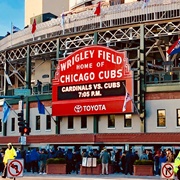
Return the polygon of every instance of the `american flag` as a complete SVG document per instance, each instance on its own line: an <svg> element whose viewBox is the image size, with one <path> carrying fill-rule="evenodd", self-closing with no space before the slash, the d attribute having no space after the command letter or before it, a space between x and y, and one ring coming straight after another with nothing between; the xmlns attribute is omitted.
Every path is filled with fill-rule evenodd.
<svg viewBox="0 0 180 180"><path fill-rule="evenodd" d="M178 54L180 51L180 37L167 51L168 54L171 55Z"/></svg>
<svg viewBox="0 0 180 180"><path fill-rule="evenodd" d="M126 111L126 105L128 101L132 100L132 99L129 93L127 92L126 91L126 96L125 97L122 111L124 111L122 112Z"/></svg>

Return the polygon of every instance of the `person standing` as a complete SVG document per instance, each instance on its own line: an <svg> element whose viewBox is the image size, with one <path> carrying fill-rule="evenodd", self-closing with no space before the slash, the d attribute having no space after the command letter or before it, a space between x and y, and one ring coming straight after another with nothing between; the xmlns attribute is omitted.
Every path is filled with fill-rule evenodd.
<svg viewBox="0 0 180 180"><path fill-rule="evenodd" d="M39 165L38 167L39 156L38 149L34 148L34 150L33 148L30 154L30 158L32 170L33 174L35 172L39 173Z"/></svg>
<svg viewBox="0 0 180 180"><path fill-rule="evenodd" d="M160 164L159 160L160 156L160 152L158 151L157 151L154 157L155 173L155 175L158 176L160 175L160 168L159 170Z"/></svg>
<svg viewBox="0 0 180 180"><path fill-rule="evenodd" d="M168 149L166 152L167 162L171 163L174 162L174 155L171 149Z"/></svg>
<svg viewBox="0 0 180 180"><path fill-rule="evenodd" d="M175 159L174 164L174 172L176 176L177 174L177 179L180 180L180 151Z"/></svg>
<svg viewBox="0 0 180 180"><path fill-rule="evenodd" d="M166 163L167 162L167 158L165 152L163 151L161 151L159 159L160 171L162 167L162 163Z"/></svg>
<svg viewBox="0 0 180 180"><path fill-rule="evenodd" d="M73 161L73 156L72 149L68 149L66 154L65 155L67 165L67 169L65 170L67 170L67 174L71 174Z"/></svg>
<svg viewBox="0 0 180 180"><path fill-rule="evenodd" d="M37 80L37 82L36 87L37 85L38 94L41 94L42 88L42 82L39 80Z"/></svg>
<svg viewBox="0 0 180 180"><path fill-rule="evenodd" d="M106 175L108 175L108 165L110 158L110 156L106 148L101 152L100 156L102 164L102 175L104 175L104 171L106 171Z"/></svg>
<svg viewBox="0 0 180 180"><path fill-rule="evenodd" d="M29 147L27 153L26 151L25 160L26 164L25 165L27 172L31 172L31 151Z"/></svg>
<svg viewBox="0 0 180 180"><path fill-rule="evenodd" d="M146 152L146 150L144 150L142 155L140 156L140 160L148 160L148 156Z"/></svg>
<svg viewBox="0 0 180 180"><path fill-rule="evenodd" d="M4 153L4 152L1 148L0 153L0 172L3 172L4 166L3 161Z"/></svg>
<svg viewBox="0 0 180 180"><path fill-rule="evenodd" d="M132 152L132 149L130 149L127 153L125 157L125 175L127 175L129 173L131 176L133 173L133 168L134 156Z"/></svg>
<svg viewBox="0 0 180 180"><path fill-rule="evenodd" d="M7 150L6 148L5 154L3 158L4 168L2 175L2 178L6 178L7 174L7 168L8 160L12 160L16 158L15 157L17 156L17 154L11 143L8 143L7 146Z"/></svg>
<svg viewBox="0 0 180 180"><path fill-rule="evenodd" d="M46 163L48 156L47 158L47 154L45 150L46 149L42 149L41 154L39 156L40 166L40 170L39 174L46 174Z"/></svg>

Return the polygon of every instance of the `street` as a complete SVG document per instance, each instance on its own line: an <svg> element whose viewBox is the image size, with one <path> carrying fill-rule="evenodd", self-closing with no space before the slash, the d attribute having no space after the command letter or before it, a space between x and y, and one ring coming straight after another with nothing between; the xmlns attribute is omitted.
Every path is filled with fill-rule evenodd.
<svg viewBox="0 0 180 180"><path fill-rule="evenodd" d="M59 175L51 174L41 175L34 173L29 173L25 172L23 175L23 177L18 177L14 178L17 180L19 179L28 180L32 179L43 180L47 179L48 180L89 180L101 180L105 179L112 180L127 180L125 179L132 180L145 180L149 179L154 180L161 179L161 177L159 176L136 176L130 175L118 174L100 175L83 175L77 174ZM4 178L0 178L1 179L3 179Z"/></svg>

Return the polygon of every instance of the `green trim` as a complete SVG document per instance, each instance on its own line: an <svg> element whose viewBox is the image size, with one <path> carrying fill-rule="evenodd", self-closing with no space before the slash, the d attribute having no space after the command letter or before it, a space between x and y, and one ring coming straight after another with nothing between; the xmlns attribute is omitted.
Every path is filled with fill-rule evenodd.
<svg viewBox="0 0 180 180"><path fill-rule="evenodd" d="M98 43L98 33L96 32L94 32L94 45L97 45Z"/></svg>

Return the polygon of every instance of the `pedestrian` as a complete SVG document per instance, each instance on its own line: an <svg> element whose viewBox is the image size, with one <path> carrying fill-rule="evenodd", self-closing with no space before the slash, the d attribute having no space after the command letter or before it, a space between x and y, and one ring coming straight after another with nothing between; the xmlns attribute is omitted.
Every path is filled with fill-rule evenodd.
<svg viewBox="0 0 180 180"><path fill-rule="evenodd" d="M29 147L28 150L26 153L25 160L26 164L25 165L27 172L31 172L31 152Z"/></svg>
<svg viewBox="0 0 180 180"><path fill-rule="evenodd" d="M163 151L162 150L159 158L160 169L161 169L162 163L166 163L167 162L167 158L165 152Z"/></svg>
<svg viewBox="0 0 180 180"><path fill-rule="evenodd" d="M115 172L120 173L120 158L121 150L117 149L119 150L116 150L115 154L116 168Z"/></svg>
<svg viewBox="0 0 180 180"><path fill-rule="evenodd" d="M0 153L0 172L3 172L4 167L3 162L4 152L1 148Z"/></svg>
<svg viewBox="0 0 180 180"><path fill-rule="evenodd" d="M180 180L180 151L175 159L174 164L174 171L175 175L177 175L178 180Z"/></svg>
<svg viewBox="0 0 180 180"><path fill-rule="evenodd" d="M74 153L74 157L73 157L75 165L75 171L77 175L80 169L80 165L82 161L82 157L79 151L78 150Z"/></svg>
<svg viewBox="0 0 180 180"><path fill-rule="evenodd" d="M30 154L30 157L32 170L33 174L35 172L39 173L39 165L38 167L39 156L38 149L34 148L34 150L33 148Z"/></svg>
<svg viewBox="0 0 180 180"><path fill-rule="evenodd" d="M114 174L116 171L116 163L115 154L115 150L112 150L110 153L110 157L113 170L112 171Z"/></svg>
<svg viewBox="0 0 180 180"><path fill-rule="evenodd" d="M140 156L140 160L148 160L148 156L146 152L146 150L144 150L142 155Z"/></svg>
<svg viewBox="0 0 180 180"><path fill-rule="evenodd" d="M73 161L73 154L71 149L68 149L65 155L67 166L67 170L66 168L67 174L71 174Z"/></svg>
<svg viewBox="0 0 180 180"><path fill-rule="evenodd" d="M39 174L46 174L46 162L48 157L46 151L43 149L42 148L41 154L39 156L40 166L40 170Z"/></svg>
<svg viewBox="0 0 180 180"><path fill-rule="evenodd" d="M139 158L138 151L135 151L134 154L134 161L139 160Z"/></svg>
<svg viewBox="0 0 180 180"><path fill-rule="evenodd" d="M155 173L155 175L158 176L160 175L160 167L159 169L160 165L159 159L160 157L160 153L161 152L157 151L154 157Z"/></svg>
<svg viewBox="0 0 180 180"><path fill-rule="evenodd" d="M15 159L16 155L17 157L17 154L12 144L10 143L7 144L7 149L5 150L5 154L3 158L4 168L2 175L2 178L6 178L7 174L7 168L8 160L12 160Z"/></svg>
<svg viewBox="0 0 180 180"><path fill-rule="evenodd" d="M101 152L100 156L102 164L102 175L104 175L104 170L106 173L107 176L108 174L108 164L110 160L110 156L106 148L103 148L105 149Z"/></svg>
<svg viewBox="0 0 180 180"><path fill-rule="evenodd" d="M125 174L126 160L125 161L126 157L126 153L128 152L124 151L122 154L121 158L120 159L120 163L121 161L120 165L120 169L123 174Z"/></svg>
<svg viewBox="0 0 180 180"><path fill-rule="evenodd" d="M131 176L133 174L133 170L134 156L132 152L132 149L130 149L127 153L125 157L125 164L126 162L125 167L125 175L127 175L129 173Z"/></svg>
<svg viewBox="0 0 180 180"><path fill-rule="evenodd" d="M171 163L174 162L174 155L171 149L168 149L166 152L167 162Z"/></svg>

